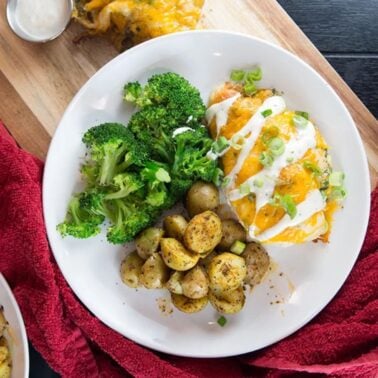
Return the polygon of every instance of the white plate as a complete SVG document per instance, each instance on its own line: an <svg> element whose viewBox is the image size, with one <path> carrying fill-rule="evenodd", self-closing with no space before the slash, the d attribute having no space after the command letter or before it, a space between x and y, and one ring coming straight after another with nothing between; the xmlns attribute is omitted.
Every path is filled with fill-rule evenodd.
<svg viewBox="0 0 378 378"><path fill-rule="evenodd" d="M330 86L311 68L295 56L280 48L263 41L244 35L219 31L198 31L176 34L156 39L138 46L116 57L92 77L82 88L67 108L51 144L46 164L43 190L44 212L48 235L54 255L66 279L82 302L103 322L126 337L151 348L177 355L196 357L215 357L235 355L259 349L286 337L307 323L332 299L347 277L357 257L365 235L369 211L369 178L366 158L359 135L348 111ZM214 87L226 80L232 68L259 64L263 70L262 86L273 87L283 91L290 107L310 112L331 147L335 167L346 171L346 184L349 194L343 210L336 215L330 244L313 243L287 248L268 248L277 265L269 278L248 296L246 305L241 313L229 317L224 329L213 323L217 316L210 306L203 312L193 315L186 315L177 311L170 316L161 315L155 299L166 295L164 291L127 288L121 283L119 275L120 262L125 253L124 247L108 245L104 233L90 240L61 239L55 227L65 216L67 204L72 193L80 187L79 167L85 152L81 139L86 129L101 122L118 121L126 123L132 109L122 103L122 87L129 80L145 80L154 73L174 71L184 76L200 90L205 102ZM283 303L274 303L283 299Z"/></svg>
<svg viewBox="0 0 378 378"><path fill-rule="evenodd" d="M22 316L20 310L11 290L2 274L0 272L0 305L2 305L4 309L4 315L9 324L8 330L6 332L6 337L9 343L12 359L12 378L22 378L20 377L28 378L29 374L29 356L27 336Z"/></svg>

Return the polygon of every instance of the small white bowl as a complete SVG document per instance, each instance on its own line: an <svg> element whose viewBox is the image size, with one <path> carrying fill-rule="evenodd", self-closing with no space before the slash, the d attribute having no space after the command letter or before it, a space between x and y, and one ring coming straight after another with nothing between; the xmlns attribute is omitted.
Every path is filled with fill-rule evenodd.
<svg viewBox="0 0 378 378"><path fill-rule="evenodd" d="M74 5L73 0L66 0L68 4L68 7L66 16L66 20L62 27L55 33L49 37L40 39L27 33L18 23L16 19L16 12L17 4L18 0L8 0L7 3L6 15L8 23L12 31L20 38L29 42L38 43L45 43L53 40L60 36L64 32L68 25L71 19L71 16Z"/></svg>

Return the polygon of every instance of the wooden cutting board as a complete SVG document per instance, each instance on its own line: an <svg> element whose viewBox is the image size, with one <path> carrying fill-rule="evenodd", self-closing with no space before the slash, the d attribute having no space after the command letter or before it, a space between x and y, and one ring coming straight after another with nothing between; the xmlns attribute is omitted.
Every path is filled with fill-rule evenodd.
<svg viewBox="0 0 378 378"><path fill-rule="evenodd" d="M7 24L5 16L5 0L0 7L0 118L21 146L42 159L45 158L51 138L67 105L78 90L97 70L118 53L103 40L97 39L86 40L78 45L73 44L73 40L80 32L78 25L72 24L60 38L47 44L32 44L19 39L12 33ZM378 177L378 122L320 53L275 0L207 0L200 25L205 28L233 30L256 36L282 46L302 58L317 70L334 88L347 106L353 117L364 142L369 162L373 188L376 184Z"/></svg>

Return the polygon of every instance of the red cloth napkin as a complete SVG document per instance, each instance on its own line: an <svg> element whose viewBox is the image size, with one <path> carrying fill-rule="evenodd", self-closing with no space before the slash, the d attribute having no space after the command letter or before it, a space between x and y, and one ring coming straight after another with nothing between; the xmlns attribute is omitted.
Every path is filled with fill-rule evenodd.
<svg viewBox="0 0 378 378"><path fill-rule="evenodd" d="M358 261L347 281L334 300L308 325L293 335L278 343L261 351L233 358L211 359L193 359L170 356L155 352L140 346L118 334L103 324L82 305L70 289L59 270L49 249L42 213L41 198L41 184L43 163L18 147L0 123L0 269L10 284L21 308L30 341L52 367L64 377L74 378L97 377L124 377L130 375L137 377L218 377L266 376L275 377L291 375L297 372L302 376L304 372L329 374L335 377L372 377L378 374L378 190L373 193L369 230Z"/></svg>

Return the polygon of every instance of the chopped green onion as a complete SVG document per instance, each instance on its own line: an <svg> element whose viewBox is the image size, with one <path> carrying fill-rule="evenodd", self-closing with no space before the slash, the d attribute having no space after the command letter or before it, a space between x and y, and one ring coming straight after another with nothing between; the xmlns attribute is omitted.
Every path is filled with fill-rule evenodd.
<svg viewBox="0 0 378 378"><path fill-rule="evenodd" d="M163 182L169 183L171 180L171 178L169 174L165 169L161 168L159 168L156 172L155 176L158 181Z"/></svg>
<svg viewBox="0 0 378 378"><path fill-rule="evenodd" d="M274 158L273 159L272 155L265 151L260 154L259 159L260 163L265 167L269 167L273 164Z"/></svg>
<svg viewBox="0 0 378 378"><path fill-rule="evenodd" d="M306 127L308 123L308 120L305 118L299 115L294 115L293 120L294 126L298 128L302 129Z"/></svg>
<svg viewBox="0 0 378 378"><path fill-rule="evenodd" d="M297 212L297 208L295 203L291 195L286 194L282 196L279 194L275 194L275 195L272 200L269 201L269 204L275 206L279 206L283 207L285 211L289 216L292 219L296 216Z"/></svg>
<svg viewBox="0 0 378 378"><path fill-rule="evenodd" d="M342 186L344 181L345 175L343 172L337 171L335 171L331 173L329 177L329 183L331 186L338 187Z"/></svg>
<svg viewBox="0 0 378 378"><path fill-rule="evenodd" d="M242 254L246 246L246 244L238 240L236 240L232 245L230 249L231 252L235 254L240 255Z"/></svg>
<svg viewBox="0 0 378 378"><path fill-rule="evenodd" d="M224 327L226 325L227 321L227 320L224 316L220 316L217 321L217 324L218 322L219 326Z"/></svg>
<svg viewBox="0 0 378 378"><path fill-rule="evenodd" d="M278 127L274 126L270 126L272 127L267 128L262 135L262 142L266 145L268 144L271 139L279 135L279 131Z"/></svg>
<svg viewBox="0 0 378 378"><path fill-rule="evenodd" d="M240 150L243 146L245 143L245 139L243 136L236 134L232 137L230 144L230 146L236 150Z"/></svg>
<svg viewBox="0 0 378 378"><path fill-rule="evenodd" d="M220 138L213 143L212 148L213 152L217 153L218 154L223 152L229 145L229 143L227 139L223 136L220 137Z"/></svg>
<svg viewBox="0 0 378 378"><path fill-rule="evenodd" d="M216 185L217 187L221 186L222 182L222 179L224 175L224 172L219 168L217 168L214 173L213 179L212 180L215 186Z"/></svg>
<svg viewBox="0 0 378 378"><path fill-rule="evenodd" d="M347 192L345 188L341 186L339 187L334 187L332 190L330 196L329 194L329 199L333 200L340 201L345 199L347 195Z"/></svg>
<svg viewBox="0 0 378 378"><path fill-rule="evenodd" d="M273 113L271 109L267 109L263 111L262 110L261 115L265 118L269 116Z"/></svg>
<svg viewBox="0 0 378 378"><path fill-rule="evenodd" d="M260 67L255 68L257 69L247 72L246 76L246 80L247 82L260 81L262 78L262 71Z"/></svg>
<svg viewBox="0 0 378 378"><path fill-rule="evenodd" d="M283 154L285 150L285 145L281 138L275 137L271 139L268 144L268 148L271 154L275 157L279 156Z"/></svg>
<svg viewBox="0 0 378 378"><path fill-rule="evenodd" d="M254 186L256 186L258 188L262 188L264 184L264 181L261 179L255 179L253 182Z"/></svg>
<svg viewBox="0 0 378 378"><path fill-rule="evenodd" d="M321 171L319 167L315 164L309 161L305 161L303 164L303 166L306 170L307 169L312 172L315 176L319 176L321 173Z"/></svg>
<svg viewBox="0 0 378 378"><path fill-rule="evenodd" d="M290 217L292 219L296 216L297 212L297 208L295 203L291 195L286 194L280 198L280 203L283 208L284 208L286 212Z"/></svg>
<svg viewBox="0 0 378 378"><path fill-rule="evenodd" d="M239 190L240 194L245 195L250 193L251 191L251 189L248 183L249 182L245 182L239 186Z"/></svg>
<svg viewBox="0 0 378 378"><path fill-rule="evenodd" d="M257 89L254 83L253 82L249 82L245 84L243 90L244 88L244 93L247 95L252 95L257 92Z"/></svg>
<svg viewBox="0 0 378 378"><path fill-rule="evenodd" d="M324 200L328 199L327 198L327 194L325 189L320 189L320 192Z"/></svg>
<svg viewBox="0 0 378 378"><path fill-rule="evenodd" d="M231 71L230 77L232 81L240 82L243 81L246 73L244 70L239 70L235 69Z"/></svg>
<svg viewBox="0 0 378 378"><path fill-rule="evenodd" d="M291 163L295 160L294 159L293 157L289 157L285 160L289 163Z"/></svg>
<svg viewBox="0 0 378 378"><path fill-rule="evenodd" d="M309 114L308 112L300 111L295 111L295 114L300 116L308 120L309 118Z"/></svg>
<svg viewBox="0 0 378 378"><path fill-rule="evenodd" d="M223 179L221 185L222 189L223 188L227 187L231 180L229 177L227 177Z"/></svg>

